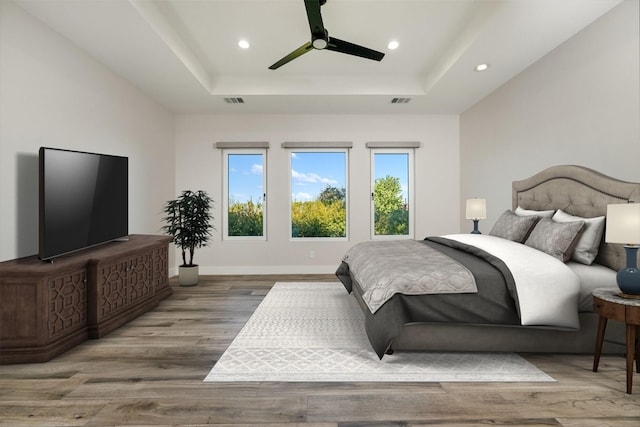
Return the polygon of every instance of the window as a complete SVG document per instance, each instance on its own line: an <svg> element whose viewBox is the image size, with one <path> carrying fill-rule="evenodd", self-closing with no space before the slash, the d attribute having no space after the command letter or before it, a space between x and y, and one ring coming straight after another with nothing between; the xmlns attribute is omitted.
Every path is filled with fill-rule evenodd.
<svg viewBox="0 0 640 427"><path fill-rule="evenodd" d="M266 178L266 150L251 150L244 149L240 150L224 150L223 199L225 205L223 209L224 239L245 239L266 240L265 198Z"/></svg>
<svg viewBox="0 0 640 427"><path fill-rule="evenodd" d="M291 223L291 235L293 239L306 238L347 238L347 149L334 149L326 150L314 149L312 150L296 150L290 152Z"/></svg>
<svg viewBox="0 0 640 427"><path fill-rule="evenodd" d="M413 151L409 149L380 149L371 151L371 157L372 181L371 186L372 208L372 238L393 237L402 237L413 238L412 220L413 164Z"/></svg>

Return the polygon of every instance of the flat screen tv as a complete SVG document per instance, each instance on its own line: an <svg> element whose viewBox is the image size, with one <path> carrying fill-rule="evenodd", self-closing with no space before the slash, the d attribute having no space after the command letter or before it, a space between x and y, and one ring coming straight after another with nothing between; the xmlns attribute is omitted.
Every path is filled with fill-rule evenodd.
<svg viewBox="0 0 640 427"><path fill-rule="evenodd" d="M111 241L128 237L128 158L119 156L51 148L41 147L39 151L39 258L45 260Z"/></svg>

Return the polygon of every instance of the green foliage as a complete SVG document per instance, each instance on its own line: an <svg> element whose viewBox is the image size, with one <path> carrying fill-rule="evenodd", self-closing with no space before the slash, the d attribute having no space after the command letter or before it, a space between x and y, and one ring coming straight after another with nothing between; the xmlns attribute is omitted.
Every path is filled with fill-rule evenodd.
<svg viewBox="0 0 640 427"><path fill-rule="evenodd" d="M298 202L292 202L292 237L346 237L346 210L344 201L338 200L331 202L324 203L319 200L314 201Z"/></svg>
<svg viewBox="0 0 640 427"><path fill-rule="evenodd" d="M294 201L291 206L292 230L292 237L346 237L346 189L327 186L319 195L316 201ZM375 223L374 228L376 235L408 235L408 209L402 198L402 191L399 178L387 176L376 181L374 188ZM231 203L228 212L229 223L228 235L233 236L263 236L263 204L250 201L245 203Z"/></svg>
<svg viewBox="0 0 640 427"><path fill-rule="evenodd" d="M346 237L346 204L345 189L327 186L314 201L292 202L292 237ZM250 201L245 203L231 202L228 213L228 235L233 236L263 236L263 204Z"/></svg>
<svg viewBox="0 0 640 427"><path fill-rule="evenodd" d="M374 185L374 202L376 211L384 215L389 215L392 211L400 209L403 204L402 195L402 191L399 178L387 175L385 178L377 178Z"/></svg>
<svg viewBox="0 0 640 427"><path fill-rule="evenodd" d="M228 236L263 236L263 203L255 203L250 200L245 203L234 202L230 205L228 211Z"/></svg>
<svg viewBox="0 0 640 427"><path fill-rule="evenodd" d="M324 204L330 204L334 202L341 202L344 206L346 203L346 190L343 188L338 188L327 185L319 195L318 200Z"/></svg>
<svg viewBox="0 0 640 427"><path fill-rule="evenodd" d="M193 266L194 249L208 245L213 227L211 224L212 217L210 211L213 201L206 192L200 190L196 192L186 190L176 199L167 201L163 209L165 216L163 220L166 224L162 228L168 235L172 236L171 242L176 244L182 251L183 266ZM187 264L186 251L189 251L189 261Z"/></svg>
<svg viewBox="0 0 640 427"><path fill-rule="evenodd" d="M292 237L346 237L346 192L345 188L338 188L327 185L319 195L317 200L302 202L292 202Z"/></svg>
<svg viewBox="0 0 640 427"><path fill-rule="evenodd" d="M402 198L402 190L399 178L387 175L385 178L377 178L374 184L374 233L377 235L404 235L408 234L408 210Z"/></svg>

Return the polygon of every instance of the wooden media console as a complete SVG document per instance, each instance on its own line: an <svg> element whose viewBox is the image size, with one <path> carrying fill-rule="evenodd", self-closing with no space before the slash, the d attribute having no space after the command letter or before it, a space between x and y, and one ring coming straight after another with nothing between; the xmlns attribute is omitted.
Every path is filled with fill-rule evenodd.
<svg viewBox="0 0 640 427"><path fill-rule="evenodd" d="M0 263L0 364L45 362L90 338L95 339L102 337L140 315L158 306L160 300L172 294L168 278L168 247L170 236L131 235L127 241L112 242L72 254L55 258L52 263L40 261L36 256L21 258Z"/></svg>

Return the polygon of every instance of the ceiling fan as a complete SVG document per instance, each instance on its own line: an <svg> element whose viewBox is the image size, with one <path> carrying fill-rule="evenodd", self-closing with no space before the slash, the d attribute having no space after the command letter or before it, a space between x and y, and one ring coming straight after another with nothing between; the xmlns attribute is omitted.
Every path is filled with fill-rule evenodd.
<svg viewBox="0 0 640 427"><path fill-rule="evenodd" d="M324 26L321 14L321 6L325 4L327 0L304 0L307 15L311 32L311 40L287 55L269 67L269 69L275 70L302 55L314 49L321 50L325 49L346 54L357 56L368 59L379 61L384 57L384 53L380 52L358 45L332 37L329 37L328 32Z"/></svg>

